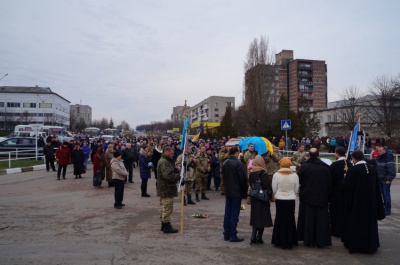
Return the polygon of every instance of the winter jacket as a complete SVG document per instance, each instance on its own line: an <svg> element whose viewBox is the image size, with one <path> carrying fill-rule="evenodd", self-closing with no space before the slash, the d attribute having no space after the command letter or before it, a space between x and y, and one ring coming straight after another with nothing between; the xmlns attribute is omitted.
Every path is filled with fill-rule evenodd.
<svg viewBox="0 0 400 265"><path fill-rule="evenodd" d="M71 153L69 148L67 147L61 146L57 149L56 154L57 164L62 165L67 165L70 163L71 157Z"/></svg>
<svg viewBox="0 0 400 265"><path fill-rule="evenodd" d="M125 165L133 165L134 160L135 156L133 151L131 150L133 149L124 148L126 149L122 150L122 158L124 162Z"/></svg>
<svg viewBox="0 0 400 265"><path fill-rule="evenodd" d="M51 144L50 146L46 145L43 148L43 154L44 154L46 159L54 159L55 155L54 147Z"/></svg>
<svg viewBox="0 0 400 265"><path fill-rule="evenodd" d="M84 158L87 159L88 159L90 155L90 151L91 151L89 146L82 146L82 148L81 148L84 154Z"/></svg>
<svg viewBox="0 0 400 265"><path fill-rule="evenodd" d="M378 178L381 182L392 181L396 176L396 167L393 156L391 150L387 150L386 153L376 158L376 167Z"/></svg>
<svg viewBox="0 0 400 265"><path fill-rule="evenodd" d="M180 179L179 172L175 169L173 160L164 154L162 156L158 163L157 167L158 177L157 194L162 198L172 198L178 196L177 189L177 183Z"/></svg>
<svg viewBox="0 0 400 265"><path fill-rule="evenodd" d="M233 199L243 198L247 197L247 185L246 176L242 164L237 157L233 156L229 156L229 157L224 163L222 169L224 185L225 185L225 194L226 198Z"/></svg>
<svg viewBox="0 0 400 265"><path fill-rule="evenodd" d="M139 164L140 178L143 179L147 179L151 178L151 169L148 165L148 159L147 154L142 148L140 151L139 160Z"/></svg>
<svg viewBox="0 0 400 265"><path fill-rule="evenodd" d="M112 175L112 179L125 180L125 179L128 175L128 173L126 169L122 160L118 160L117 158L112 158L111 163Z"/></svg>

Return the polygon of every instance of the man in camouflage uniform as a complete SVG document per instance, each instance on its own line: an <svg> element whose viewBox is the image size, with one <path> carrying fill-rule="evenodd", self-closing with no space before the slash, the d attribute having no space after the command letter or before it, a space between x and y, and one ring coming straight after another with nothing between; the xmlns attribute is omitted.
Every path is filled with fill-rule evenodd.
<svg viewBox="0 0 400 265"><path fill-rule="evenodd" d="M207 179L209 170L210 170L208 162L208 159L205 153L205 148L203 145L195 157L197 159L196 170L196 201L200 203L199 194L200 190L202 194L201 199L208 200L209 200L209 198L205 196L206 189L207 185Z"/></svg>
<svg viewBox="0 0 400 265"><path fill-rule="evenodd" d="M274 153L271 155L268 153L262 156L264 158L266 165L267 172L269 177L270 184L272 184L272 178L275 173L280 169L279 161L283 158L282 154L279 151L279 147L277 147L273 145L273 147Z"/></svg>
<svg viewBox="0 0 400 265"><path fill-rule="evenodd" d="M195 157L192 153L192 145L188 144L185 147L186 151L185 156L184 167L185 165L185 192L187 196L187 203L190 204L195 204L191 197L193 190L193 183L195 179L195 171L196 163L197 161ZM175 164L176 167L181 167L182 163L182 158L183 154L182 154L177 157ZM186 205L186 199L185 197L184 205Z"/></svg>
<svg viewBox="0 0 400 265"><path fill-rule="evenodd" d="M306 151L304 151L305 147L303 143L300 143L299 148L298 146L298 151L294 153L293 154L291 158L292 163L295 167L296 165L296 170L298 171L300 167L300 164L305 160L304 158L306 154Z"/></svg>
<svg viewBox="0 0 400 265"><path fill-rule="evenodd" d="M148 142L149 150L149 157L151 158L153 154L155 148L155 144L154 143L153 138L149 138Z"/></svg>
<svg viewBox="0 0 400 265"><path fill-rule="evenodd" d="M223 146L222 144L221 149L218 154L218 156L220 163L220 177L221 181L220 185L221 195L225 195L224 190L223 174L222 169L223 164L228 157L229 157L229 153L228 149L224 144Z"/></svg>
<svg viewBox="0 0 400 265"><path fill-rule="evenodd" d="M180 167L175 167L173 160L174 152L171 147L166 147L159 161L157 166L158 178L157 193L160 198L160 219L162 224L161 229L164 233L176 233L179 231L172 227L170 222L173 209L173 197L178 197L177 187L177 183L180 179L179 170L180 172Z"/></svg>
<svg viewBox="0 0 400 265"><path fill-rule="evenodd" d="M251 189L249 182L249 177L250 169L248 169L248 167L250 160L254 160L257 155L257 153L254 149L255 147L253 143L249 143L248 146L248 150L244 153L244 157L243 158L245 163L245 167L246 177L248 189L248 195ZM249 204L251 203L251 199L249 195L247 198L247 204Z"/></svg>

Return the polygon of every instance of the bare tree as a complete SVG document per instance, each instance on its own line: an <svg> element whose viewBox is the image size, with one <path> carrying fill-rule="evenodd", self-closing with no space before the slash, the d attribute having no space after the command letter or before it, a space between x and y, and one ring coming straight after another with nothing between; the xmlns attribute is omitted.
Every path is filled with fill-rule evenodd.
<svg viewBox="0 0 400 265"><path fill-rule="evenodd" d="M120 121L122 122L117 126L118 131L119 130L129 131L130 129L130 125L124 120Z"/></svg>
<svg viewBox="0 0 400 265"><path fill-rule="evenodd" d="M363 105L365 100L364 97L364 93L360 89L355 86L348 86L342 93L342 100L340 104L340 108L338 109L337 114L338 119L346 128L346 129L351 131L357 123L359 115L363 115Z"/></svg>
<svg viewBox="0 0 400 265"><path fill-rule="evenodd" d="M33 121L32 117L28 111L25 111L21 113L18 119L18 122L21 124L28 124Z"/></svg>
<svg viewBox="0 0 400 265"><path fill-rule="evenodd" d="M390 77L383 75L384 76L379 76L374 79L370 88L371 97L370 106L371 117L381 130L385 134L390 137L396 132L398 132L400 128L400 75L397 77Z"/></svg>
<svg viewBox="0 0 400 265"><path fill-rule="evenodd" d="M270 130L269 125L271 125L271 114L277 107L273 87L275 72L274 61L270 51L269 44L265 37L261 36L260 41L255 38L250 44L245 63L244 64L245 75L243 95L243 105L238 109L237 116L238 121L241 127L241 133L257 135L267 135Z"/></svg>

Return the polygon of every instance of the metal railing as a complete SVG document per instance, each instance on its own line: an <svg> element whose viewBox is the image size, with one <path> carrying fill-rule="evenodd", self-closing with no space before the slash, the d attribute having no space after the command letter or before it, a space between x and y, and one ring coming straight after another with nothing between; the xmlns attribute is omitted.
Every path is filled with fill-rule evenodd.
<svg viewBox="0 0 400 265"><path fill-rule="evenodd" d="M39 154L39 150L37 154L36 154L34 149L23 149L19 150L17 149L14 151L6 151L0 152L0 162L7 161L8 161L8 168L12 168L11 163L12 161L33 159L36 160L43 160L43 164L45 161L43 153ZM4 159L2 157L9 157Z"/></svg>
<svg viewBox="0 0 400 265"><path fill-rule="evenodd" d="M400 173L400 154L393 154L394 158L394 160L396 167L396 172L399 173ZM292 156L295 151L284 150L280 150L280 152L283 156L290 157ZM335 156L335 154L334 153L320 152L320 157ZM365 157L371 159L372 157L372 155L370 154L365 154Z"/></svg>

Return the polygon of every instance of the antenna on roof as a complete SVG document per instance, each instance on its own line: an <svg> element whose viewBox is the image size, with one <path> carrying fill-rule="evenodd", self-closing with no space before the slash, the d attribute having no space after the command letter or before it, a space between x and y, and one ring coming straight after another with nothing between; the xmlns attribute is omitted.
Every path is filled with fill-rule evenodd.
<svg viewBox="0 0 400 265"><path fill-rule="evenodd" d="M82 100L80 100L80 105L82 105Z"/></svg>

